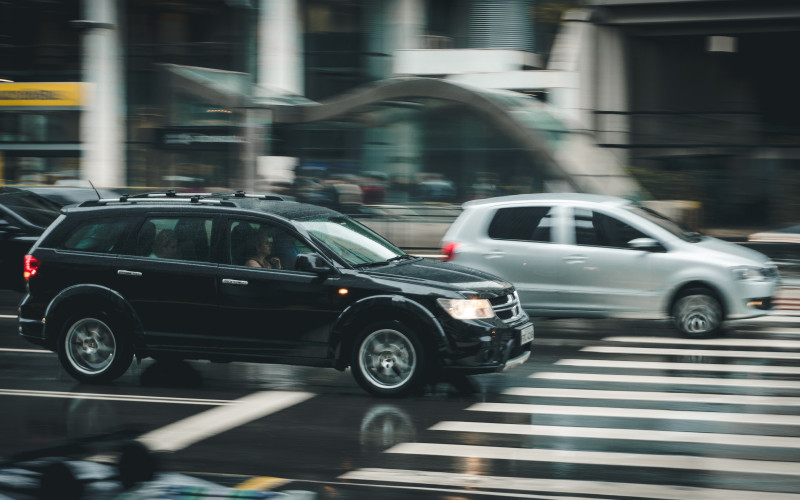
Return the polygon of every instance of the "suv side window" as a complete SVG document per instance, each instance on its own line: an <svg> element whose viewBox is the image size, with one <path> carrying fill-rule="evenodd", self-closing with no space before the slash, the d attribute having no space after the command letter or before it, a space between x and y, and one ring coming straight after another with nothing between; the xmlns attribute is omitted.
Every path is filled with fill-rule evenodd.
<svg viewBox="0 0 800 500"><path fill-rule="evenodd" d="M65 250L71 250L98 253L109 253L113 254L122 253L126 238L131 228L131 219L112 219L90 220L84 221L71 230L69 234L57 248Z"/></svg>
<svg viewBox="0 0 800 500"><path fill-rule="evenodd" d="M493 239L544 242L551 242L551 230L554 220L552 207L546 206L538 206L534 207L520 207L502 208L497 211L489 227L488 232L489 237Z"/></svg>
<svg viewBox="0 0 800 500"><path fill-rule="evenodd" d="M230 264L243 266L293 270L297 254L313 251L308 246L288 231L276 225L245 220L231 220L228 226L228 260Z"/></svg>
<svg viewBox="0 0 800 500"><path fill-rule="evenodd" d="M630 248L626 245L630 240L647 236L624 222L602 213L575 207L574 212L574 218L575 240L578 245L599 246L626 249Z"/></svg>
<svg viewBox="0 0 800 500"><path fill-rule="evenodd" d="M210 239L212 224L212 218L190 217L153 217L145 220L138 232L136 238L135 251L136 255L157 258L165 258L207 262L210 261Z"/></svg>

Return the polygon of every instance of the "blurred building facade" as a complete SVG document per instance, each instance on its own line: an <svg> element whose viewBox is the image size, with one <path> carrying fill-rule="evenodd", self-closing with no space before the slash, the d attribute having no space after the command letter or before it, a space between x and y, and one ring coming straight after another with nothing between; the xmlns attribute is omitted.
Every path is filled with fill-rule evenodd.
<svg viewBox="0 0 800 500"><path fill-rule="evenodd" d="M0 80L0 121L0 166L5 183L35 183L84 179L103 187L132 186L285 190L309 202L332 203L346 199L355 203L460 202L471 198L525 192L565 190L701 201L708 224L769 224L791 219L798 206L800 128L793 119L799 107L786 51L800 41L800 7L786 1L476 0L135 0L112 2L101 0L0 0Z"/></svg>

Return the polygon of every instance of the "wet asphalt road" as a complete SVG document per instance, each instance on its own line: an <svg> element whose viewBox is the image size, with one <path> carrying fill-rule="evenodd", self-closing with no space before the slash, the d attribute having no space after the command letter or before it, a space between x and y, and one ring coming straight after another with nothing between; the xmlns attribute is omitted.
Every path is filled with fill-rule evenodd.
<svg viewBox="0 0 800 500"><path fill-rule="evenodd" d="M17 337L12 294L0 293L0 452L0 457L62 440L126 428L153 447L167 451L159 453L161 470L182 473L232 487L247 482L250 489L302 490L315 492L318 499L415 498L731 498L786 499L800 496L800 316L740 322L718 339L691 341L677 338L667 323L608 320L536 321L535 354L529 362L508 372L436 384L409 398L385 400L369 397L356 385L349 372L278 365L189 363L166 368L147 360L135 365L112 386L79 385L61 370L55 354L41 351Z"/></svg>

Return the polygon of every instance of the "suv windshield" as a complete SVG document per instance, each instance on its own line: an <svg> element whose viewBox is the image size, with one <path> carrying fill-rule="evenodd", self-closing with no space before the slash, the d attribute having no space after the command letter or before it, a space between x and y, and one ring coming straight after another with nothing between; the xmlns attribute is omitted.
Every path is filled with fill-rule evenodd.
<svg viewBox="0 0 800 500"><path fill-rule="evenodd" d="M43 228L49 226L60 214L60 205L47 199L26 191L18 190L0 190L0 204L20 218L23 219L29 223Z"/></svg>
<svg viewBox="0 0 800 500"><path fill-rule="evenodd" d="M628 205L627 208L632 212L658 225L672 234L688 242L695 242L700 241L700 234L687 228L663 215L651 209L638 205Z"/></svg>
<svg viewBox="0 0 800 500"><path fill-rule="evenodd" d="M353 220L348 217L340 216L326 216L310 218L298 221L300 225L347 263L353 266L361 266L385 263L391 260L406 256L405 252L368 228Z"/></svg>

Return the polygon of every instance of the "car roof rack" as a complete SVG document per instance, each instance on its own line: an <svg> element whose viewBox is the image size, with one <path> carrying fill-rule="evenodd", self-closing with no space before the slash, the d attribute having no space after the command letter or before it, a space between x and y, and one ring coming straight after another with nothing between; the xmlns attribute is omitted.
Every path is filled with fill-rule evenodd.
<svg viewBox="0 0 800 500"><path fill-rule="evenodd" d="M249 194L242 190L231 193L180 193L173 190L168 190L165 192L151 192L132 195L124 194L119 197L109 198L102 198L98 200L91 200L81 203L80 206L92 206L103 205L113 203L134 203L149 202L166 203L173 202L199 204L212 204L224 206L236 206L230 199L235 198L244 199L242 198L279 201L285 201L283 197L273 194Z"/></svg>

